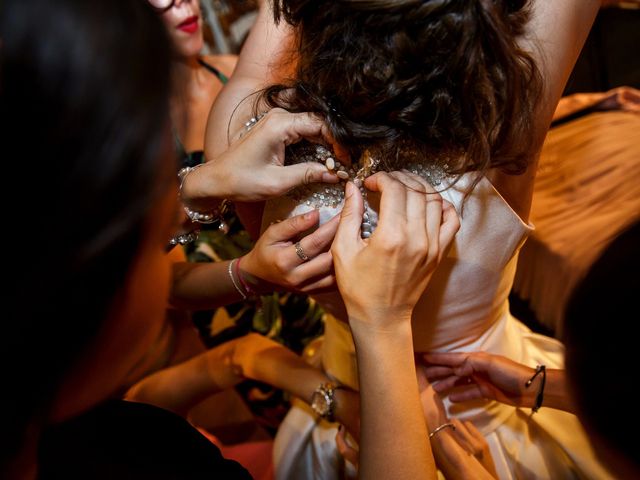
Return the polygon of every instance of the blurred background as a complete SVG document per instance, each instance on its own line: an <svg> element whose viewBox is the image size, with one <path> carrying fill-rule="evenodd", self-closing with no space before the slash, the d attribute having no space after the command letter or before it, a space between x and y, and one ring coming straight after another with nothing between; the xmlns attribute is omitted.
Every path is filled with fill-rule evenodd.
<svg viewBox="0 0 640 480"><path fill-rule="evenodd" d="M204 30L206 47L206 54L232 54L238 52L256 18L259 4L258 0L202 0L201 3L206 25Z"/></svg>

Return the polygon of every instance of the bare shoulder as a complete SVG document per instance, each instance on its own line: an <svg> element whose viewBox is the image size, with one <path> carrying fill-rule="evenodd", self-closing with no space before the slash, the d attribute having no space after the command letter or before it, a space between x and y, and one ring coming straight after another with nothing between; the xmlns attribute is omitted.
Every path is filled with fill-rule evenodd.
<svg viewBox="0 0 640 480"><path fill-rule="evenodd" d="M238 61L238 55L207 55L202 57L205 62L211 65L224 74L228 77L232 75L233 72Z"/></svg>

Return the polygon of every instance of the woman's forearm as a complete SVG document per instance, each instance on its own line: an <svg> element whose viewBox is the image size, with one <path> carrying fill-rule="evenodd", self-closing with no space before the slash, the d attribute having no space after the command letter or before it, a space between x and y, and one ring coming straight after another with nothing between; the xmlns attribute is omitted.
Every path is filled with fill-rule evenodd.
<svg viewBox="0 0 640 480"><path fill-rule="evenodd" d="M229 82L216 98L208 120L205 144L205 152L207 160L214 159L228 148L229 144L228 140L236 135L250 117L253 107L252 94L271 84L276 83L287 75L291 68L291 52L293 52L293 36L291 28L283 20L278 26L274 22L270 2L264 1L260 8L258 16L244 45L234 72Z"/></svg>
<svg viewBox="0 0 640 480"><path fill-rule="evenodd" d="M494 479L495 477L490 473L486 469L474 456L463 449L453 437L449 429L441 432L434 436L431 443L438 466L447 480L465 480L471 478L479 480L486 479Z"/></svg>
<svg viewBox="0 0 640 480"><path fill-rule="evenodd" d="M242 300L242 296L234 285L229 273L229 262L197 263L182 262L173 264L173 280L170 295L170 303L172 307L190 310L203 310L215 308Z"/></svg>
<svg viewBox="0 0 640 480"><path fill-rule="evenodd" d="M185 415L190 408L211 395L235 385L246 378L262 382L283 390L308 402L317 386L329 381L328 377L320 370L306 363L304 359L285 347L259 334L249 334L223 344L180 364L152 374L131 388L126 397L131 400L149 403Z"/></svg>
<svg viewBox="0 0 640 480"><path fill-rule="evenodd" d="M546 372L546 380L543 395L543 402L541 406L551 408L558 409L573 413L575 412L575 407L568 392L565 373L565 370L555 369L548 369ZM533 386L537 387L537 383Z"/></svg>
<svg viewBox="0 0 640 480"><path fill-rule="evenodd" d="M369 331L365 324L361 327L357 320L350 319L358 362L361 402L360 476L364 479L379 479L396 478L427 479L436 478L436 471L428 439L428 435L419 395L413 353L411 326L409 321L386 331Z"/></svg>
<svg viewBox="0 0 640 480"><path fill-rule="evenodd" d="M314 390L322 383L328 382L329 378L320 370L310 365L300 356L282 345L259 334L250 334L239 339L234 351L232 363L242 377L262 382L283 390L309 403Z"/></svg>
<svg viewBox="0 0 640 480"><path fill-rule="evenodd" d="M132 387L124 397L128 400L148 403L174 412L186 416L191 408L213 394L231 387L240 382L242 378L234 369L231 361L237 341L234 340L199 355L185 362L159 371L147 377Z"/></svg>

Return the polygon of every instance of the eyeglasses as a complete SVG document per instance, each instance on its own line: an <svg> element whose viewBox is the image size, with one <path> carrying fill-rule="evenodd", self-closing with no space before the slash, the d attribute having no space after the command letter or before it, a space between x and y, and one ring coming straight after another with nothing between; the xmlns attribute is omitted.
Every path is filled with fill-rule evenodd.
<svg viewBox="0 0 640 480"><path fill-rule="evenodd" d="M165 12L174 6L175 2L175 0L148 0L152 7L160 13L164 13Z"/></svg>

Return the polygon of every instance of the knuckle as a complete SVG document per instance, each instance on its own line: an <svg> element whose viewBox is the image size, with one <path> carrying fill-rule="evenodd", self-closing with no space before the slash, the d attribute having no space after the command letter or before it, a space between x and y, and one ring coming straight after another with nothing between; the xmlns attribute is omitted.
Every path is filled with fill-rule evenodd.
<svg viewBox="0 0 640 480"><path fill-rule="evenodd" d="M418 193L425 195L428 193L424 184L416 182L415 181L412 185L413 190Z"/></svg>
<svg viewBox="0 0 640 480"><path fill-rule="evenodd" d="M284 253L283 252L279 252L274 255L274 266L277 271L280 275L286 274L288 272L287 265L286 257Z"/></svg>
<svg viewBox="0 0 640 480"><path fill-rule="evenodd" d="M426 192L430 191L429 186L430 188L430 185L424 178L417 174L411 173L411 172L407 174L418 183L421 185L425 192Z"/></svg>
<svg viewBox="0 0 640 480"><path fill-rule="evenodd" d="M395 252L399 250L403 247L404 239L402 235L394 232L395 233L388 233L380 239L380 244L383 250L390 252Z"/></svg>
<svg viewBox="0 0 640 480"><path fill-rule="evenodd" d="M303 179L303 184L308 185L316 182L317 176L317 172L314 168L310 166L306 168Z"/></svg>
<svg viewBox="0 0 640 480"><path fill-rule="evenodd" d="M297 272L294 271L289 274L287 279L290 286L299 286L304 280L301 274Z"/></svg>
<svg viewBox="0 0 640 480"><path fill-rule="evenodd" d="M296 232L303 228L303 224L304 220L302 215L298 215L293 217L292 217L289 222L292 231Z"/></svg>
<svg viewBox="0 0 640 480"><path fill-rule="evenodd" d="M471 447L473 455L477 458L482 458L484 453L483 447L478 444L478 443L471 441Z"/></svg>
<svg viewBox="0 0 640 480"><path fill-rule="evenodd" d="M403 191L407 189L407 186L403 183L401 182L397 179L390 176L389 175L389 179L386 186L387 190L396 193L394 192L399 192Z"/></svg>
<svg viewBox="0 0 640 480"><path fill-rule="evenodd" d="M430 195L434 194L440 196L440 194L438 193L436 188L427 181L419 177L421 179L424 186L427 194Z"/></svg>
<svg viewBox="0 0 640 480"><path fill-rule="evenodd" d="M278 115L271 114L266 116L263 120L264 123L262 128L265 130L266 134L270 136L270 138L274 138L281 135L281 128L282 124L278 120Z"/></svg>
<svg viewBox="0 0 640 480"><path fill-rule="evenodd" d="M434 192L425 192L426 194L426 201L428 202L439 203L442 205L444 201L440 193Z"/></svg>
<svg viewBox="0 0 640 480"><path fill-rule="evenodd" d="M334 264L334 270L336 267L339 268L343 265L344 261L344 258L340 246L338 246L334 243L331 248L330 250L332 262L333 266Z"/></svg>
<svg viewBox="0 0 640 480"><path fill-rule="evenodd" d="M439 257L438 251L435 249L427 249L426 254L426 262L429 264L435 264L437 261Z"/></svg>
<svg viewBox="0 0 640 480"><path fill-rule="evenodd" d="M309 250L314 251L318 251L322 250L325 246L326 243L324 239L319 235L311 235L307 237L309 244Z"/></svg>
<svg viewBox="0 0 640 480"><path fill-rule="evenodd" d="M415 240L414 250L416 254L423 255L429 251L430 244L428 240L429 239L424 238L424 239L420 238Z"/></svg>
<svg viewBox="0 0 640 480"><path fill-rule="evenodd" d="M265 184L262 189L263 194L264 196L269 198L277 196L281 193L281 190L279 186L275 184L271 183L267 184Z"/></svg>
<svg viewBox="0 0 640 480"><path fill-rule="evenodd" d="M483 351L476 351L478 352L473 352L469 357L473 356L480 360L491 360L491 358L489 354L487 352Z"/></svg>
<svg viewBox="0 0 640 480"><path fill-rule="evenodd" d="M400 174L397 178L407 187L412 190L419 193L427 193L426 186L425 188L424 181L418 176L410 173L400 172Z"/></svg>

